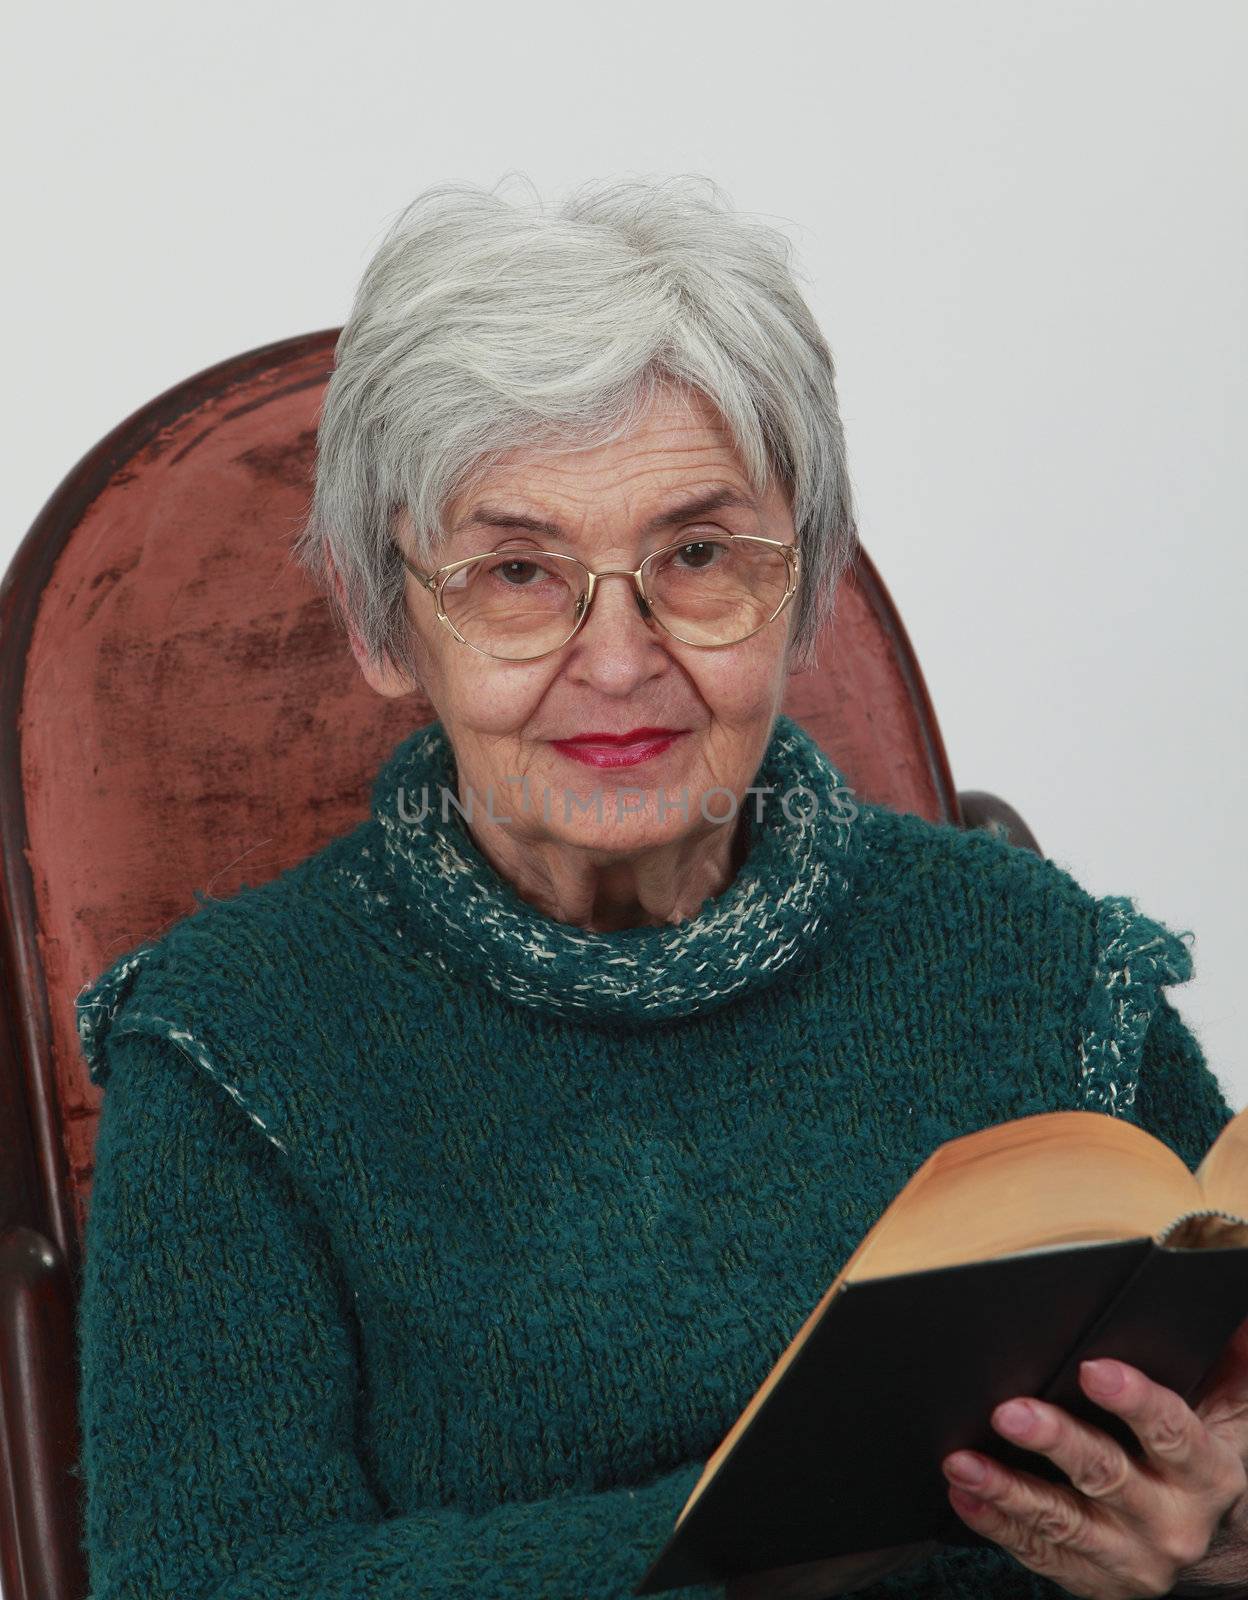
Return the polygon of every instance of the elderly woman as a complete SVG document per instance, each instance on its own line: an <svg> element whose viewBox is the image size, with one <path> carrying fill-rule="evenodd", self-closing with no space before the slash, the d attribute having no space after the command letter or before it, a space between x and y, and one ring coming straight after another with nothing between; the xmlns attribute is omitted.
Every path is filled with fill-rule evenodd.
<svg viewBox="0 0 1248 1600"><path fill-rule="evenodd" d="M80 1034L93 1081L104 1086L81 1306L83 1461L92 1600L414 1600L418 1596L613 1598L631 1593L723 1435L869 1225L941 1141L1028 1113L1088 1107L1138 1121L1194 1165L1232 1112L1164 988L1190 975L1187 943L1120 897L1094 898L1056 865L998 840L862 803L811 737L779 711L788 672L808 664L855 540L832 358L795 284L784 237L733 212L713 184L673 180L586 186L554 211L455 185L426 192L401 215L364 274L323 404L313 510L296 546L344 617L361 672L380 695L412 697L412 729L377 774L367 820L274 880L199 908L112 965L79 999ZM1132 1596L1245 1591L1244 1368L1236 1346L1199 1412L1133 1366L1088 1363L1086 1392L1140 1436L1141 1456L1034 1396L995 1411L996 1432L1060 1467L1059 1484L964 1450L944 1459L950 1505L976 1535L860 1592L868 1596Z"/></svg>

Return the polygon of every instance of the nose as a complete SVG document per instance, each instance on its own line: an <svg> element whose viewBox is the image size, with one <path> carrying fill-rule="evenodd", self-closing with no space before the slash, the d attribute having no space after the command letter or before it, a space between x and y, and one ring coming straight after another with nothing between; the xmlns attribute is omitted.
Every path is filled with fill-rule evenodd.
<svg viewBox="0 0 1248 1600"><path fill-rule="evenodd" d="M576 680L592 686L601 693L618 695L630 693L638 683L663 670L661 631L651 620L649 607L637 591L630 574L612 571L600 574L590 612L567 648L572 652L566 669Z"/></svg>

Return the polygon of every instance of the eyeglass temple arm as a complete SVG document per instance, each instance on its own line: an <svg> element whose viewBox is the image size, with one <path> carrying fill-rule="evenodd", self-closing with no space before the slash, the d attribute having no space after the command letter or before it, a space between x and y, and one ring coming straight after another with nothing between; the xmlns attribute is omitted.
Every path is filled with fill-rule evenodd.
<svg viewBox="0 0 1248 1600"><path fill-rule="evenodd" d="M434 588L434 574L427 574L418 568L395 541L400 554L401 559L410 572L428 589L432 592Z"/></svg>

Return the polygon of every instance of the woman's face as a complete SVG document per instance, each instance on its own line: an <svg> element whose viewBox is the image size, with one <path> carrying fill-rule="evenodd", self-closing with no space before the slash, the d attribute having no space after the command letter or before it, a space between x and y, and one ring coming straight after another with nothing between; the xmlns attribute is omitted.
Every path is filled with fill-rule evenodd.
<svg viewBox="0 0 1248 1600"><path fill-rule="evenodd" d="M784 690L787 648L796 611L793 603L751 637L726 648L686 646L640 614L629 578L601 579L588 618L568 644L537 660L516 662L492 659L458 641L437 619L432 595L408 575L408 606L424 666L422 687L455 748L462 797L472 794L474 830L502 817L512 842L565 843L611 856L708 834L731 806L724 788L740 799L757 772ZM689 402L666 390L633 433L607 445L563 455L519 450L494 465L448 506L439 564L506 546L575 555L592 568L636 568L645 556L664 545L729 533L756 534L789 543L795 538L789 505L778 487L758 502L717 411L699 395ZM642 728L678 730L677 736L627 765L592 766L557 743L588 733L623 733ZM726 487L748 502L675 522L657 533L643 531L660 514ZM510 515L539 520L558 531L538 531L499 519ZM409 556L413 551L410 524L401 524L397 534ZM369 680L385 694L403 691L373 673Z"/></svg>

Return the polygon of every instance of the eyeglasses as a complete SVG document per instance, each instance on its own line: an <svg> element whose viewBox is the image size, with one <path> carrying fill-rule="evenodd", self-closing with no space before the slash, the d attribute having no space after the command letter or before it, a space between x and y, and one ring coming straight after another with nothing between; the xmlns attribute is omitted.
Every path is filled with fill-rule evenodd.
<svg viewBox="0 0 1248 1600"><path fill-rule="evenodd" d="M506 547L449 563L425 574L399 548L404 564L433 596L440 622L461 642L487 656L509 660L535 660L564 646L586 622L600 578L616 575L632 579L639 612L681 643L700 648L721 648L744 641L779 616L795 593L800 571L799 547L759 536L719 533L711 537L669 545L647 556L637 569L592 570L575 557L523 547Z"/></svg>

